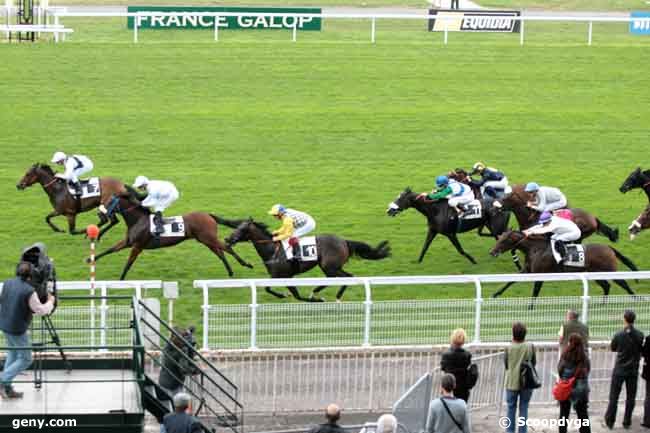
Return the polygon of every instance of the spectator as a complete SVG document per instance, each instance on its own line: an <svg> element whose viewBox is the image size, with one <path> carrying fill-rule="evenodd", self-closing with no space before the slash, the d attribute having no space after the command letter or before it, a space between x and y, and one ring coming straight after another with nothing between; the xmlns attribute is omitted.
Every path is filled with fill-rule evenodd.
<svg viewBox="0 0 650 433"><path fill-rule="evenodd" d="M456 387L454 390L454 396L468 402L470 390L467 384L468 368L471 363L471 354L463 348L466 338L466 334L463 328L458 328L452 332L450 339L451 347L447 351L442 354L441 363L441 371L448 373L453 374L456 380Z"/></svg>
<svg viewBox="0 0 650 433"><path fill-rule="evenodd" d="M453 9L459 9L459 0L451 0L450 8Z"/></svg>
<svg viewBox="0 0 650 433"><path fill-rule="evenodd" d="M191 400L188 394L181 392L174 396L173 401L175 412L164 416L161 426L160 433L204 433L204 431L199 420L191 415Z"/></svg>
<svg viewBox="0 0 650 433"><path fill-rule="evenodd" d="M575 310L568 310L566 314L566 321L561 327L559 333L560 353L563 353L568 343L568 338L571 334L576 333L582 337L583 344L586 350L588 348L589 332L588 326L578 320L579 316Z"/></svg>
<svg viewBox="0 0 650 433"><path fill-rule="evenodd" d="M389 414L385 414L380 416L377 422L376 433L397 433L398 428L398 424L397 420L394 415Z"/></svg>
<svg viewBox="0 0 650 433"><path fill-rule="evenodd" d="M643 347L643 353L644 363L642 371L642 377L646 383L646 393L644 403L644 411L643 420L641 426L646 428L650 428L650 333L645 339Z"/></svg>
<svg viewBox="0 0 650 433"><path fill-rule="evenodd" d="M200 372L190 360L194 358L193 348L195 344L193 333L193 326L186 330L176 326L169 339L162 352L161 367L159 377L159 383L167 392L172 397L182 391L186 377L189 375L199 374ZM169 397L162 395L158 395L158 399L169 399Z"/></svg>
<svg viewBox="0 0 650 433"><path fill-rule="evenodd" d="M521 366L524 361L529 361L534 367L536 363L535 351L533 345L525 342L526 330L524 323L516 321L512 327L512 343L505 353L506 381L505 385L507 401L507 417L509 422L506 433L514 433L515 429L516 421L520 419L526 420L528 416L528 408L533 389L522 389L520 382L520 372ZM518 429L518 433L527 433L527 427L525 424ZM516 417L517 405L519 408L519 418Z"/></svg>
<svg viewBox="0 0 650 433"><path fill-rule="evenodd" d="M441 397L433 400L430 406L426 429L426 433L471 433L467 408L465 401L454 397L453 392L456 387L455 378L452 374L446 373L441 377Z"/></svg>
<svg viewBox="0 0 650 433"><path fill-rule="evenodd" d="M327 422L323 424L317 426L310 430L310 433L345 433L345 430L336 423L340 420L341 413L340 408L335 404L329 404L326 409L326 414L325 414Z"/></svg>
<svg viewBox="0 0 650 433"><path fill-rule="evenodd" d="M568 420L572 404L574 407L577 417L581 421L579 433L591 433L590 424L585 425L584 421L589 419L588 413L589 389L588 378L590 370L590 361L582 339L581 335L577 333L571 333L567 339L567 343L566 347L562 353L558 366L558 374L561 379L568 379L575 377L574 386L569 400L560 402L560 419ZM559 433L567 433L567 424L559 426Z"/></svg>
<svg viewBox="0 0 650 433"><path fill-rule="evenodd" d="M626 310L624 314L624 329L615 334L611 342L611 350L617 354L610 387L609 401L605 416L605 424L610 429L614 427L619 396L624 382L626 387L626 399L623 423L623 428L630 428L632 414L634 407L637 388L639 364L643 346L643 333L634 328L634 324L636 317L635 313L631 310Z"/></svg>

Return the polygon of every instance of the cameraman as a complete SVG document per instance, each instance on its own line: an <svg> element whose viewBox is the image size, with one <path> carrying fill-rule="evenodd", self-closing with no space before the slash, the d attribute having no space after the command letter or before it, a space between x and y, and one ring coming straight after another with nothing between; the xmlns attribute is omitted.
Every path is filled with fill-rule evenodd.
<svg viewBox="0 0 650 433"><path fill-rule="evenodd" d="M159 380L159 383L172 397L181 391L187 375L194 375L200 372L189 360L195 358L192 349L196 344L193 334L194 329L192 326L187 330L175 327L170 339L163 350ZM162 400L164 396L159 396Z"/></svg>
<svg viewBox="0 0 650 433"><path fill-rule="evenodd" d="M23 397L23 393L15 391L12 386L13 379L21 372L27 369L32 364L32 355L30 349L11 349L15 347L27 347L31 345L27 331L31 323L32 315L47 315L54 309L54 297L50 294L44 305L40 300L34 288L30 285L32 268L32 263L22 262L18 265L16 273L17 277L4 282L3 289L0 295L0 329L4 334L8 348L1 378L0 395L6 399L17 399Z"/></svg>

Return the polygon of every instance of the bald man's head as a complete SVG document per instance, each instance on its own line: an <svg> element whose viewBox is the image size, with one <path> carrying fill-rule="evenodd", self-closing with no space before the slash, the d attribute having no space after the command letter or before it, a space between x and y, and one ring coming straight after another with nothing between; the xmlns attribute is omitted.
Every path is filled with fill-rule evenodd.
<svg viewBox="0 0 650 433"><path fill-rule="evenodd" d="M340 418L340 408L335 404L331 404L327 406L326 411L326 416L327 420L331 422L335 422L339 420Z"/></svg>

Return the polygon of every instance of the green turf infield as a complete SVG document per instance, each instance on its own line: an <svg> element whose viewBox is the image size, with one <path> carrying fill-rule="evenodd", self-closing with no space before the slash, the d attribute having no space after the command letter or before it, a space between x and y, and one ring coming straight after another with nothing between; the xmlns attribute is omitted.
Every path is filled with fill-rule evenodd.
<svg viewBox="0 0 650 433"><path fill-rule="evenodd" d="M505 171L513 184L533 180L562 188L573 206L584 207L623 232L618 248L644 269L650 268L650 233L644 233L632 244L624 234L626 227L648 202L644 195L617 192L622 180L639 164L647 169L650 81L648 74L648 39L628 35L626 25L594 25L594 47L586 46L586 24L527 24L526 46L520 48L518 35L486 34L452 34L445 48L440 34L425 33L423 22L379 22L376 45L369 44L369 22L326 22L322 33L299 33L297 43L290 43L290 32L222 31L220 43L213 43L211 31L141 31L139 45L133 45L123 19L64 19L76 32L66 44L0 45L3 109L0 115L0 195L3 199L0 213L3 278L10 278L21 247L38 240L47 243L62 280L86 279L88 243L81 237L53 233L43 220L51 208L40 186L20 192L14 187L31 163L49 161L54 150L88 154L96 164L93 174L119 177L130 183L140 174L175 182L182 195L167 215L203 209L229 218L252 216L275 225L266 212L276 201L309 212L317 219L317 233L331 233L374 244L383 239L390 239L394 256L382 262L353 261L345 268L356 275L389 275L502 273L514 271L508 257L494 259L487 254L494 242L471 233L459 236L463 245L480 263L474 266L457 254L445 238L436 239L422 264L416 263L426 230L424 218L412 210L392 219L385 215L386 206L406 185L423 191L431 188L436 175L456 167L467 167L479 160ZM194 279L227 278L219 259L193 240L170 249L144 252L131 270L129 279L178 280L182 297L175 306L179 323L199 322L201 293L191 285ZM384 287L373 290L376 299L458 298L474 296L474 287L470 286ZM128 254L124 251L98 262L98 279L117 279ZM265 277L262 266L250 245L240 245L236 249L256 267L247 271L230 258L237 277ZM212 302L249 303L248 290L214 291ZM543 295L579 295L580 283L544 287ZM122 238L125 226L121 223L99 244L100 251ZM509 296L528 296L531 286L522 283L511 290ZM345 300L363 299L362 288L350 288ZM96 221L93 213L79 217L79 226ZM650 293L650 282L634 285L641 292ZM276 302L261 291L260 302ZM593 236L590 242L606 242L603 237ZM332 300L335 289L322 293ZM55 222L65 228L64 218Z"/></svg>

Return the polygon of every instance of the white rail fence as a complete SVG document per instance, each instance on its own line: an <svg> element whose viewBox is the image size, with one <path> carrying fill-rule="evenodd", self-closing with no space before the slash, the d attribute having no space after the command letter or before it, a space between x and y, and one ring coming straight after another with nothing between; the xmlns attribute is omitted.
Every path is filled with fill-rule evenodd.
<svg viewBox="0 0 650 433"><path fill-rule="evenodd" d="M512 321L523 320L528 328L528 338L534 341L557 341L559 327L564 320L566 310L570 308L579 312L583 321L589 325L593 339L608 340L618 327L624 310L629 308L637 311L639 327L650 328L650 295L620 295L604 297L600 288L591 283L596 280L650 280L650 272L618 272L614 273L528 274L387 277L222 280L195 280L194 287L203 290L203 349L236 349L320 347L414 345L447 343L451 331L457 327L464 327L472 343L494 343L510 341ZM364 287L366 301L335 303L302 303L290 302L263 304L258 302L258 289L265 287L304 286L314 287L320 285L339 286L343 284ZM423 290L432 290L437 286L472 284L476 293L474 299L374 301L372 291L382 286L399 287L409 285L423 286ZM535 281L545 281L547 290L555 283L575 282L581 292L582 296L543 297L537 298L487 298L483 284L514 282L530 284ZM250 304L219 304L210 302L210 293L219 289L247 288L250 293ZM617 294L621 290L612 284L612 290ZM592 285L598 291L592 294ZM633 288L640 286L630 282Z"/></svg>
<svg viewBox="0 0 650 433"><path fill-rule="evenodd" d="M282 13L260 12L157 12L150 11L132 12L71 12L57 8L44 13L46 26L48 22L47 16L51 15L54 20L54 25L60 25L60 19L70 17L84 17L107 18L134 17L133 36L133 42L137 43L140 24L145 17L163 17L167 16L182 17L214 17L214 40L219 41L219 18L228 17L261 17L291 19L293 23L291 27L291 39L295 42L297 38L299 20L318 18L323 19L331 19L368 20L370 24L370 43L376 43L377 20L424 20L435 19L445 22L443 34L443 44L448 44L449 34L447 23L458 20L458 17L439 15L417 14L335 13ZM525 37L525 22L558 22L563 23L570 22L587 24L587 44L592 46L593 34L593 23L616 23L643 22L650 21L650 18L611 16L544 16L534 15L529 16L523 15L508 17L508 19L521 22L520 31L520 45L524 45ZM477 10L477 15L473 16L469 12L465 12L465 18L485 18Z"/></svg>

